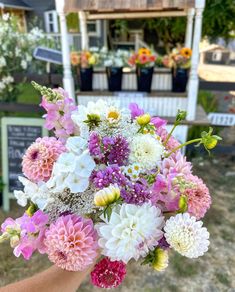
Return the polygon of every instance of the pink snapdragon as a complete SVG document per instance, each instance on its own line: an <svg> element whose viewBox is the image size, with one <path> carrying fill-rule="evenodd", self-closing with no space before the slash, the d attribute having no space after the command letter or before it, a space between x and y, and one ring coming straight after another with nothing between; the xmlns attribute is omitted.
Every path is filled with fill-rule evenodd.
<svg viewBox="0 0 235 292"><path fill-rule="evenodd" d="M42 96L42 101L40 105L48 112L43 116L46 118L45 127L49 130L54 130L55 134L60 140L64 141L70 136L76 133L77 129L71 118L71 113L78 108L74 103L74 100L68 96L68 93L61 88L53 89L58 93L60 98L49 102L46 96Z"/></svg>
<svg viewBox="0 0 235 292"><path fill-rule="evenodd" d="M46 227L47 222L48 224L48 215L43 213L40 209L31 216L25 213L22 217L16 219L8 218L5 220L1 227L1 230L6 239L10 239L11 246L14 248L13 254L17 257L21 255L28 261L32 255L34 251L38 250L41 254L45 253L45 247L44 242Z"/></svg>

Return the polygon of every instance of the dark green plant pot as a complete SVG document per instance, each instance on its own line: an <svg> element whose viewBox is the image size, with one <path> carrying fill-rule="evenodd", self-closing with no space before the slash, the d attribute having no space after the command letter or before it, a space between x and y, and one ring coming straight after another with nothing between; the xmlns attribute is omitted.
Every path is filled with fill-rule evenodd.
<svg viewBox="0 0 235 292"><path fill-rule="evenodd" d="M137 79L137 90L141 92L151 92L152 77L153 75L154 67L137 67L136 71Z"/></svg>

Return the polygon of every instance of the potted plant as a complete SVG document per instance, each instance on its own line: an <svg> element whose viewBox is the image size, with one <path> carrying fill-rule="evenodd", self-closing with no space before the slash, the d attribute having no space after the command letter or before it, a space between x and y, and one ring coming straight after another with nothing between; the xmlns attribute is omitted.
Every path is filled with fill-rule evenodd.
<svg viewBox="0 0 235 292"><path fill-rule="evenodd" d="M121 91L122 89L122 82L123 68L125 64L129 54L128 51L121 50L117 50L117 52L110 52L105 56L104 57L103 64L106 68L107 79L108 83L108 90L113 92L116 91Z"/></svg>
<svg viewBox="0 0 235 292"><path fill-rule="evenodd" d="M92 91L93 67L93 66L97 64L98 62L98 57L99 57L97 53L93 53L89 51L82 51L78 52L74 51L72 52L71 53L71 63L76 69L78 77L78 81L80 86L80 90L83 91Z"/></svg>
<svg viewBox="0 0 235 292"><path fill-rule="evenodd" d="M152 77L153 75L154 66L156 59L156 55L152 54L152 53L149 49L145 48L140 48L137 53L135 53L129 58L128 62L130 66L135 66L136 68L137 82L137 87L138 91L147 92L151 92Z"/></svg>
<svg viewBox="0 0 235 292"><path fill-rule="evenodd" d="M175 48L177 49L173 49L171 54L167 56L164 56L162 61L164 66L171 68L172 72L172 91L175 92L185 92L188 80L189 73L189 69L191 65L191 60L192 50L189 48L180 48L182 49Z"/></svg>

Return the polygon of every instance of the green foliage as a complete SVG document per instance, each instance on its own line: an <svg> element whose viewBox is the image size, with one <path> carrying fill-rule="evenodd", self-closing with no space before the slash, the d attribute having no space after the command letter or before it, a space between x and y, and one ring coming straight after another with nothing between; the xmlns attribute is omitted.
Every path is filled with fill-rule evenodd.
<svg viewBox="0 0 235 292"><path fill-rule="evenodd" d="M0 193L4 192L3 191L4 185L2 177L0 175Z"/></svg>
<svg viewBox="0 0 235 292"><path fill-rule="evenodd" d="M157 18L155 19L148 19L144 21L144 26L149 29L155 31L159 38L164 44L167 53L170 53L171 48L175 47L178 43L182 43L184 42L186 26L186 18Z"/></svg>
<svg viewBox="0 0 235 292"><path fill-rule="evenodd" d="M234 37L235 25L235 4L234 0L206 0L206 5L203 16L203 36L207 36L212 39L216 39L217 37L221 37L227 40L232 37Z"/></svg>
<svg viewBox="0 0 235 292"><path fill-rule="evenodd" d="M197 275L200 269L200 266L191 260L191 261L188 259L176 253L174 253L174 255L171 259L170 261L174 270L175 270L176 275L183 278L187 277L191 277Z"/></svg>
<svg viewBox="0 0 235 292"><path fill-rule="evenodd" d="M67 24L68 30L69 31L78 32L79 30L79 22L78 13L69 13L66 17Z"/></svg>
<svg viewBox="0 0 235 292"><path fill-rule="evenodd" d="M212 92L206 91L199 91L198 100L198 104L202 106L202 107L207 114L210 112L216 112L218 109L218 104L215 96ZM188 140L191 140L200 137L201 133L204 131L208 131L208 126L192 126L189 131L188 136ZM219 133L219 128L217 127L214 128L214 133L217 134Z"/></svg>

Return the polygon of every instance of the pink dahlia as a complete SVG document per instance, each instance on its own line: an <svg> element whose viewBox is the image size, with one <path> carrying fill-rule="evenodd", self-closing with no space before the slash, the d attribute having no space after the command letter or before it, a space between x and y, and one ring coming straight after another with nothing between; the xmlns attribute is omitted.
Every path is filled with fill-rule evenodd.
<svg viewBox="0 0 235 292"><path fill-rule="evenodd" d="M187 196L188 200L188 213L194 216L198 219L200 219L205 216L205 215L211 204L211 197L209 193L209 191L207 187L200 178L196 177L198 176L189 175L186 179L188 183L193 183L193 186L186 189L184 194Z"/></svg>
<svg viewBox="0 0 235 292"><path fill-rule="evenodd" d="M186 161L186 157L184 156L179 152L175 153L173 153L169 158L165 158L162 162L161 167L161 173L165 176L166 176L172 173L181 174L185 176L191 174L191 170L192 166L191 163Z"/></svg>
<svg viewBox="0 0 235 292"><path fill-rule="evenodd" d="M97 255L97 234L94 228L92 220L83 218L77 215L66 215L58 218L55 223L52 223L49 228L46 232L46 237L44 241L49 259L50 261L54 263L59 267L66 270L71 271L79 271L83 270L87 267L92 264Z"/></svg>
<svg viewBox="0 0 235 292"><path fill-rule="evenodd" d="M22 164L23 170L24 175L29 179L34 182L45 181L49 180L51 175L54 162L57 160L60 154L66 151L66 149L62 142L58 141L55 137L44 137L42 138L37 138L35 142L28 148L23 158Z"/></svg>
<svg viewBox="0 0 235 292"><path fill-rule="evenodd" d="M121 261L110 261L110 259L106 257L99 262L95 265L94 269L91 273L91 280L93 285L102 288L114 288L120 285L124 279L126 274L126 265Z"/></svg>

